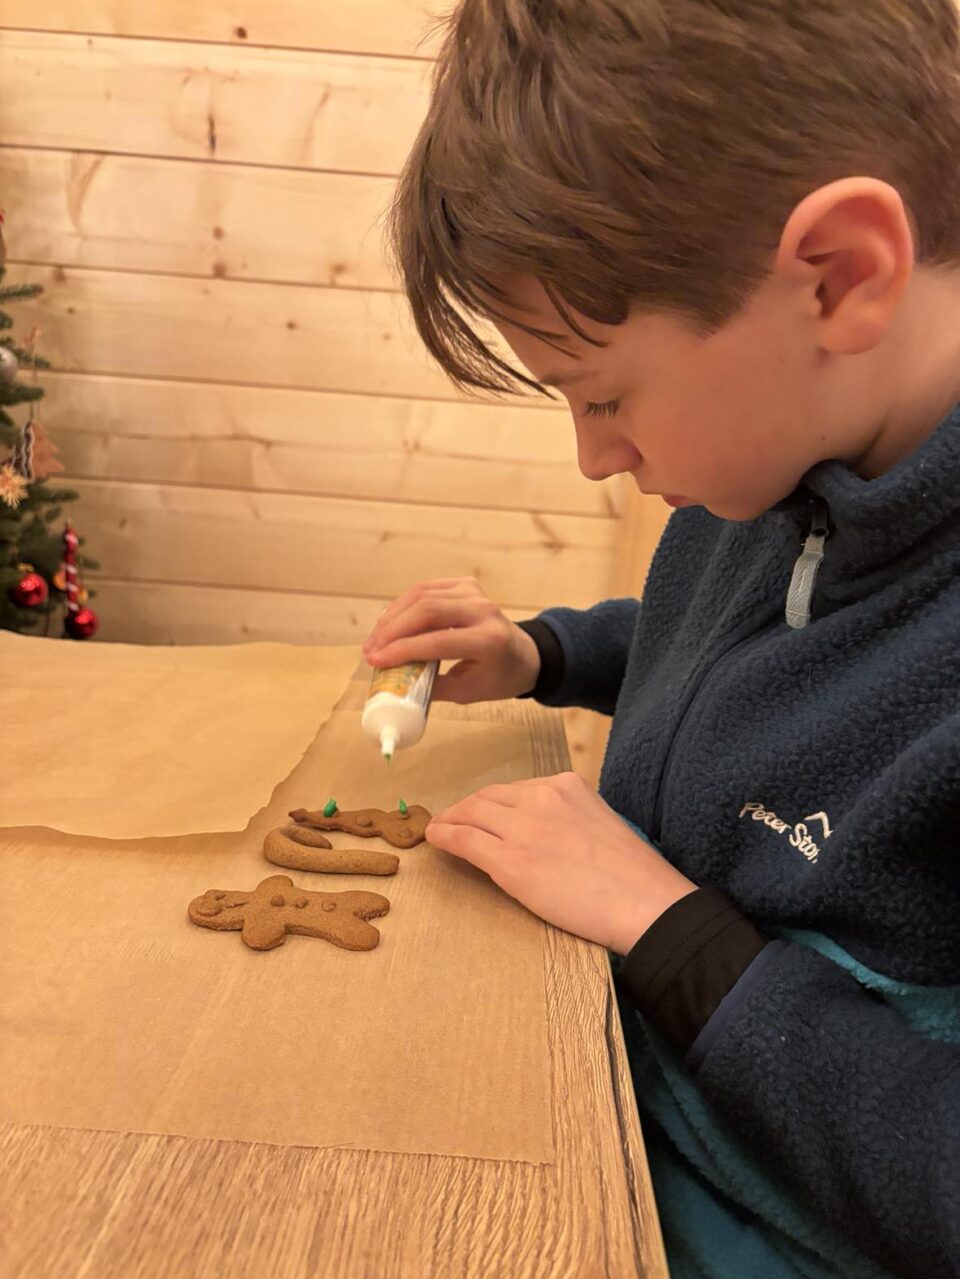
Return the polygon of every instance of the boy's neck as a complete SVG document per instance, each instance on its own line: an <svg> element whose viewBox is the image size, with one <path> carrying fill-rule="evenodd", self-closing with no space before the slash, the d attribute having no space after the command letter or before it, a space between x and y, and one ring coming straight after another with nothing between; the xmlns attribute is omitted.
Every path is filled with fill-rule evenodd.
<svg viewBox="0 0 960 1279"><path fill-rule="evenodd" d="M960 272L920 267L915 272L887 341L876 349L869 374L885 399L879 414L881 425L864 435L864 446L848 463L864 479L876 479L916 450L960 401Z"/></svg>

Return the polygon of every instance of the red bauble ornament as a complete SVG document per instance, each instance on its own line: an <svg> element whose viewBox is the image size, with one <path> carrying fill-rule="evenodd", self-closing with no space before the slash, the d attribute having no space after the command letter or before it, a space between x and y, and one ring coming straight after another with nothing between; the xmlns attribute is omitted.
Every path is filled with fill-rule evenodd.
<svg viewBox="0 0 960 1279"><path fill-rule="evenodd" d="M15 605L22 608L33 608L38 607L47 601L49 592L46 581L41 574L31 571L24 575L22 579L8 590L8 596Z"/></svg>
<svg viewBox="0 0 960 1279"><path fill-rule="evenodd" d="M74 611L67 611L64 620L64 625L67 635L73 639L80 640L89 638L96 632L98 625L98 617L91 608L82 607Z"/></svg>

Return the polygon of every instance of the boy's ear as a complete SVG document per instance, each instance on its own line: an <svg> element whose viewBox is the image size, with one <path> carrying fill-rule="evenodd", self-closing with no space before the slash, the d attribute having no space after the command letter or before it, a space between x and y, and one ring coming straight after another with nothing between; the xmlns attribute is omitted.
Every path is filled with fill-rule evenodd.
<svg viewBox="0 0 960 1279"><path fill-rule="evenodd" d="M914 242L909 218L899 193L887 183L865 176L834 181L810 194L795 207L784 228L776 258L777 274L802 288L811 317L818 324L820 347L835 354L859 354L874 348L886 332L909 281L914 265Z"/></svg>

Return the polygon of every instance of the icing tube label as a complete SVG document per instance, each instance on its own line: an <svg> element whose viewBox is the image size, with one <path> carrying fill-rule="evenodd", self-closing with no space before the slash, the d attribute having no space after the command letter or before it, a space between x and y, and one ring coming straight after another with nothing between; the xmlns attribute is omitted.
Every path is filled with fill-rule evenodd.
<svg viewBox="0 0 960 1279"><path fill-rule="evenodd" d="M437 662L415 662L377 671L372 677L369 692L370 698L379 693L386 693L410 700L425 708L428 706L437 670Z"/></svg>

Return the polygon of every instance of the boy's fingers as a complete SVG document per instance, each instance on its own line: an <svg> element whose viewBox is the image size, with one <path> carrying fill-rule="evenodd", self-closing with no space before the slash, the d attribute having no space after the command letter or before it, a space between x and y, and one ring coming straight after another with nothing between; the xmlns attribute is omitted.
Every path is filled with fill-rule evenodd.
<svg viewBox="0 0 960 1279"><path fill-rule="evenodd" d="M509 784L513 787L529 787L531 788L549 786L556 775L551 775L539 776L517 780Z"/></svg>
<svg viewBox="0 0 960 1279"><path fill-rule="evenodd" d="M437 847L447 851L489 873L499 864L502 841L494 835L475 827L439 822L435 820L428 825L426 832L427 839Z"/></svg>
<svg viewBox="0 0 960 1279"><path fill-rule="evenodd" d="M436 660L454 660L477 657L483 653L484 641L474 628L453 628L431 631L389 643L382 648L366 651L366 659L370 665L384 667L412 662Z"/></svg>
<svg viewBox="0 0 960 1279"><path fill-rule="evenodd" d="M423 588L432 589L436 588L443 589L454 587L465 588L475 586L473 579L461 577L449 577L443 578L430 579L420 584Z"/></svg>
<svg viewBox="0 0 960 1279"><path fill-rule="evenodd" d="M435 815L432 821L444 824L471 826L503 840L509 827L511 806L495 802L483 792L477 792L462 799Z"/></svg>
<svg viewBox="0 0 960 1279"><path fill-rule="evenodd" d="M519 806L519 799L513 783L509 784L492 784L485 787L437 814L436 820L441 820L452 810L461 810L461 806L468 802L489 803L507 808L515 808Z"/></svg>
<svg viewBox="0 0 960 1279"><path fill-rule="evenodd" d="M425 598L423 591L429 588L429 597L467 598L472 592L461 583L454 581L453 585L438 586L434 591L433 584L425 584L421 587L415 587L399 596L382 610L371 632L371 637L377 634L384 625L400 617L410 608Z"/></svg>
<svg viewBox="0 0 960 1279"><path fill-rule="evenodd" d="M419 599L402 612L377 624L365 647L372 649L381 648L399 639L411 637L437 629L471 625L477 621L476 610L463 600L455 598L433 596Z"/></svg>
<svg viewBox="0 0 960 1279"><path fill-rule="evenodd" d="M388 613L426 594L452 594L467 595L476 593L477 588L464 579L446 578L431 580L415 584L403 592L387 605L383 612Z"/></svg>
<svg viewBox="0 0 960 1279"><path fill-rule="evenodd" d="M507 807L514 808L519 806L519 797L514 783L507 784L492 784L485 787L475 793L476 797Z"/></svg>

